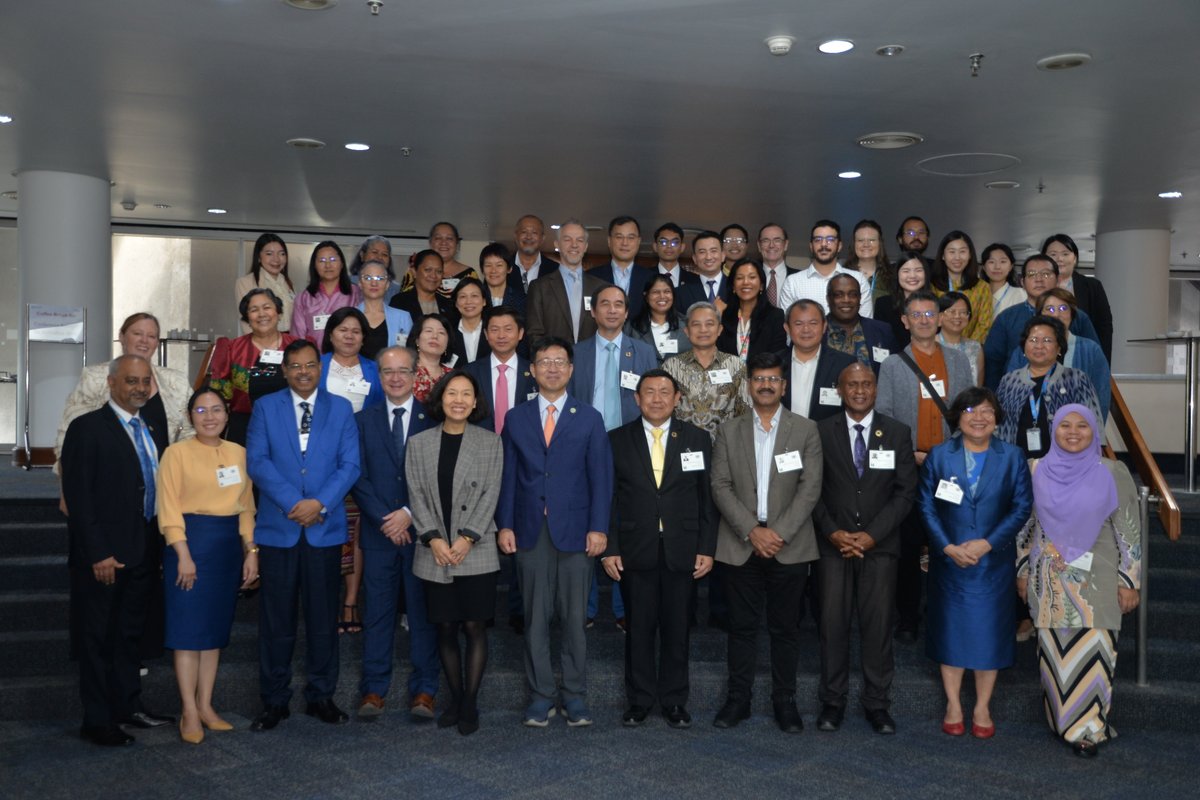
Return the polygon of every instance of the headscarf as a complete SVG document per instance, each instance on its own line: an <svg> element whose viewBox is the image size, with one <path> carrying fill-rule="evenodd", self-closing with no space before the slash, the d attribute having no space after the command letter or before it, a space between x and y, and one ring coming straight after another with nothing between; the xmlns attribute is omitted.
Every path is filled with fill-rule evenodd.
<svg viewBox="0 0 1200 800"><path fill-rule="evenodd" d="M1100 447L1100 431L1094 413L1083 405L1069 404L1058 409L1051 425L1051 440L1049 452L1039 462L1032 478L1034 508L1043 530L1067 563L1092 550L1105 520L1119 507L1115 479L1102 462ZM1064 418L1071 413L1077 413L1086 420L1093 432L1092 443L1080 453L1068 453L1056 442L1055 433Z"/></svg>

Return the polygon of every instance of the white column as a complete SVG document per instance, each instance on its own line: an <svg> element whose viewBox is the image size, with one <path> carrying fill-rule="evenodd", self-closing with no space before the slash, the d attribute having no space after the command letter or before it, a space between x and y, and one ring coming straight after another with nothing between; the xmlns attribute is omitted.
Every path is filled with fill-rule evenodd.
<svg viewBox="0 0 1200 800"><path fill-rule="evenodd" d="M92 364L110 360L112 352L112 263L110 182L104 178L54 171L34 170L18 174L18 231L22 325L17 418L19 427L24 425L25 342L27 335L23 322L27 303L86 308L87 363ZM52 448L66 398L78 380L81 366L81 348L77 345L35 343L30 347L29 362L30 446Z"/></svg>
<svg viewBox="0 0 1200 800"><path fill-rule="evenodd" d="M1170 232L1164 229L1132 229L1098 233L1096 241L1096 277L1102 281L1111 305L1114 322L1112 372L1120 373L1162 374L1166 368L1165 346L1127 343L1129 339L1150 337L1166 332L1169 303L1169 266Z"/></svg>

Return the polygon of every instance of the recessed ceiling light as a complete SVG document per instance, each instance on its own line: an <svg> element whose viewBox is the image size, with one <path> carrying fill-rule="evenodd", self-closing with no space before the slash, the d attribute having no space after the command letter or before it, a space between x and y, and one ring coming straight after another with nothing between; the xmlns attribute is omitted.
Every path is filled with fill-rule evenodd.
<svg viewBox="0 0 1200 800"><path fill-rule="evenodd" d="M222 215L227 213L227 210L222 208L213 207L207 209L207 213L218 215Z"/></svg>
<svg viewBox="0 0 1200 800"><path fill-rule="evenodd" d="M358 152L368 151L371 147L365 143L352 143L344 144L345 149Z"/></svg>
<svg viewBox="0 0 1200 800"><path fill-rule="evenodd" d="M157 209L168 209L171 207L170 204L162 203L155 203L154 206Z"/></svg>
<svg viewBox="0 0 1200 800"><path fill-rule="evenodd" d="M18 194L16 190L11 190L0 193L0 197L4 199L11 200L18 200Z"/></svg>
<svg viewBox="0 0 1200 800"><path fill-rule="evenodd" d="M1178 191L1166 191L1158 193L1158 197L1164 199L1177 199L1182 197L1182 192Z"/></svg>
<svg viewBox="0 0 1200 800"><path fill-rule="evenodd" d="M337 4L338 0L282 0L287 4L298 9L305 10L321 10L329 8Z"/></svg>
<svg viewBox="0 0 1200 800"><path fill-rule="evenodd" d="M861 177L861 173L857 171L854 171L845 171L838 173L838 177L844 179L853 179Z"/></svg>
<svg viewBox="0 0 1200 800"><path fill-rule="evenodd" d="M13 122L13 117L9 115L5 114L0 114L0 124L7 124Z"/></svg>
<svg viewBox="0 0 1200 800"><path fill-rule="evenodd" d="M924 142L924 137L918 133L893 131L871 133L858 137L856 141L858 145L868 149L886 150L891 149L898 149L912 146Z"/></svg>
<svg viewBox="0 0 1200 800"><path fill-rule="evenodd" d="M818 47L820 52L828 54L839 54L847 52L854 48L853 42L848 40L834 39L821 43Z"/></svg>
<svg viewBox="0 0 1200 800"><path fill-rule="evenodd" d="M905 49L903 45L888 45L877 48L875 51L876 54L883 57L892 57L900 55Z"/></svg>
<svg viewBox="0 0 1200 800"><path fill-rule="evenodd" d="M296 149L309 150L315 150L325 148L325 142L318 139L307 137L296 137L286 140L286 144Z"/></svg>
<svg viewBox="0 0 1200 800"><path fill-rule="evenodd" d="M1039 59L1036 63L1037 69L1045 71L1063 71L1086 65L1091 62L1091 55L1086 53L1077 52L1056 54Z"/></svg>
<svg viewBox="0 0 1200 800"><path fill-rule="evenodd" d="M1004 189L1015 189L1020 187L1020 182L1009 180L998 180L985 183L985 187L991 189L1003 190Z"/></svg>

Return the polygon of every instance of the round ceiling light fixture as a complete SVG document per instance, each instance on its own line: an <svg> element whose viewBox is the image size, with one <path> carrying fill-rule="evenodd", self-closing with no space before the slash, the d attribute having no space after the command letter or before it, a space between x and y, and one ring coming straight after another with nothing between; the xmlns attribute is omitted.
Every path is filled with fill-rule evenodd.
<svg viewBox="0 0 1200 800"><path fill-rule="evenodd" d="M844 171L838 173L838 177L844 179L855 179L861 177L861 172L856 171L852 170Z"/></svg>
<svg viewBox="0 0 1200 800"><path fill-rule="evenodd" d="M0 114L0 124L8 124L13 122L13 116L5 114Z"/></svg>
<svg viewBox="0 0 1200 800"><path fill-rule="evenodd" d="M170 204L164 203L155 203L154 206L157 209L163 210L171 208Z"/></svg>
<svg viewBox="0 0 1200 800"><path fill-rule="evenodd" d="M784 56L790 53L795 40L794 37L786 35L777 35L768 37L764 40L771 55L778 56Z"/></svg>
<svg viewBox="0 0 1200 800"><path fill-rule="evenodd" d="M857 137L856 142L859 146L869 149L880 150L900 149L922 143L925 139L922 135L911 132L892 131L871 133Z"/></svg>
<svg viewBox="0 0 1200 800"><path fill-rule="evenodd" d="M330 8L336 5L339 0L282 0L288 5L301 10L322 10Z"/></svg>
<svg viewBox="0 0 1200 800"><path fill-rule="evenodd" d="M906 49L901 45L886 45L878 48L873 52L882 57L894 57L899 55Z"/></svg>
<svg viewBox="0 0 1200 800"><path fill-rule="evenodd" d="M848 52L854 48L854 44L851 40L837 39L833 39L821 43L818 47L819 51L826 54L840 54Z"/></svg>
<svg viewBox="0 0 1200 800"><path fill-rule="evenodd" d="M990 189L1003 190L1014 189L1019 188L1021 184L1019 182L1011 180L998 180L985 183L985 187Z"/></svg>
<svg viewBox="0 0 1200 800"><path fill-rule="evenodd" d="M1047 56L1038 60L1035 65L1040 71L1063 71L1083 66L1089 64L1092 58L1090 54L1079 52L1064 53Z"/></svg>
<svg viewBox="0 0 1200 800"><path fill-rule="evenodd" d="M1020 158L1008 154L992 153L954 153L930 157L917 162L916 167L922 171L930 174L953 177L966 177L990 174L1014 167L1021 163Z"/></svg>
<svg viewBox="0 0 1200 800"><path fill-rule="evenodd" d="M368 144L364 143L351 142L344 145L345 149L357 152L363 152L367 151L371 148Z"/></svg>
<svg viewBox="0 0 1200 800"><path fill-rule="evenodd" d="M291 147L302 150L319 150L326 146L325 142L315 138L307 137L296 137L286 140L286 144Z"/></svg>
<svg viewBox="0 0 1200 800"><path fill-rule="evenodd" d="M1158 193L1158 197L1164 199L1178 199L1182 197L1182 191L1171 190L1173 191L1166 191Z"/></svg>

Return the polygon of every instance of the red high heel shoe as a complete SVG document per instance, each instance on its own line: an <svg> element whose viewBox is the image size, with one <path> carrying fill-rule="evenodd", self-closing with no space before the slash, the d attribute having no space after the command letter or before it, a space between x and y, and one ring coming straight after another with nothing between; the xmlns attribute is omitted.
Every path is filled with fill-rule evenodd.
<svg viewBox="0 0 1200 800"><path fill-rule="evenodd" d="M942 726L943 733L952 736L962 736L965 732L965 727L964 722L951 723L943 721Z"/></svg>

